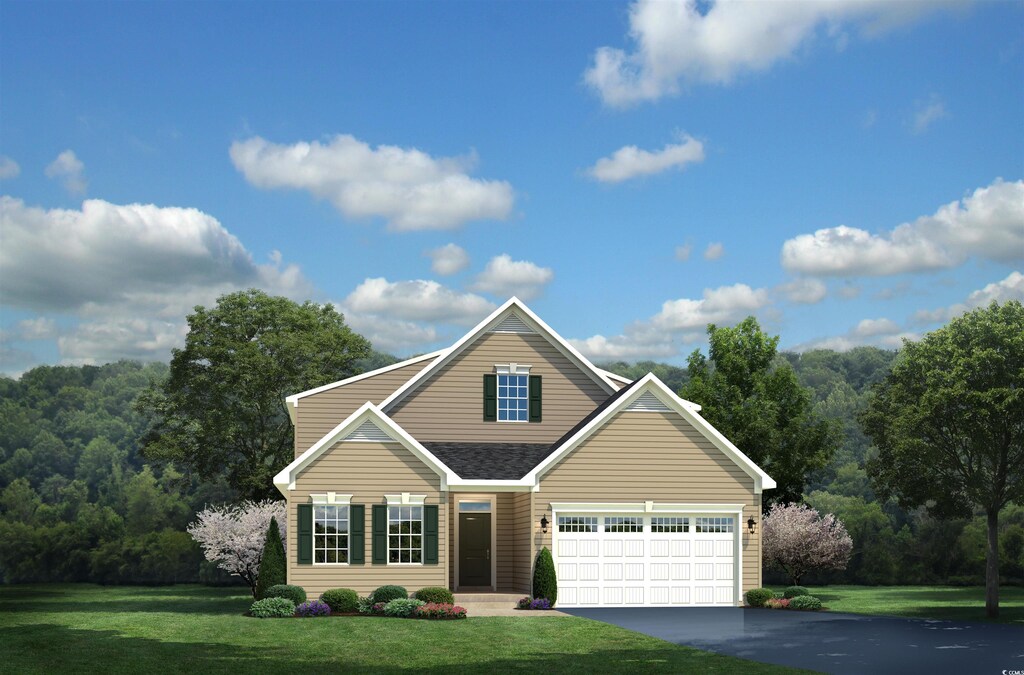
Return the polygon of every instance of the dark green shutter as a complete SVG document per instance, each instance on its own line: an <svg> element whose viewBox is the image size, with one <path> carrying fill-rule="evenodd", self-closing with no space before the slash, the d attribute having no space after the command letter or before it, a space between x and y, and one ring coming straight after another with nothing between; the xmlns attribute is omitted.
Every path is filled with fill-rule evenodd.
<svg viewBox="0 0 1024 675"><path fill-rule="evenodd" d="M308 565L312 564L313 526L313 508L311 504L298 504L298 531L297 535L298 555L298 564L304 565Z"/></svg>
<svg viewBox="0 0 1024 675"><path fill-rule="evenodd" d="M483 377L483 421L497 421L497 376L494 374L485 374Z"/></svg>
<svg viewBox="0 0 1024 675"><path fill-rule="evenodd" d="M426 505L424 508L424 560L425 564L438 564L438 505Z"/></svg>
<svg viewBox="0 0 1024 675"><path fill-rule="evenodd" d="M529 378L529 422L542 422L542 377L537 375L531 375Z"/></svg>
<svg viewBox="0 0 1024 675"><path fill-rule="evenodd" d="M388 517L386 505L372 505L372 564L387 564L387 537Z"/></svg>
<svg viewBox="0 0 1024 675"><path fill-rule="evenodd" d="M350 505L349 546L349 560L350 564L365 564L365 506L361 505Z"/></svg>

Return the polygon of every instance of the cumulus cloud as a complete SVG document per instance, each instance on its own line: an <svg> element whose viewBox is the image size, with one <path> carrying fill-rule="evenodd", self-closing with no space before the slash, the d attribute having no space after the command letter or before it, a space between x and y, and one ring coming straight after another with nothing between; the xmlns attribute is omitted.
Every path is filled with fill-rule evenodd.
<svg viewBox="0 0 1024 675"><path fill-rule="evenodd" d="M964 302L932 310L921 310L915 313L913 320L919 324L944 323L973 309L986 306L994 301L1001 304L1011 300L1024 301L1024 274L1018 271L1013 271L1005 278L999 281L991 283L980 289L972 292Z"/></svg>
<svg viewBox="0 0 1024 675"><path fill-rule="evenodd" d="M390 282L385 278L367 278L340 304L349 311L363 315L373 315L408 321L427 321L462 324L466 325L476 323L496 308L495 304L478 295L456 291L431 280L414 280Z"/></svg>
<svg viewBox="0 0 1024 675"><path fill-rule="evenodd" d="M284 188L306 190L318 198L329 200L344 216L353 218L380 217L386 220L390 229L398 231L452 229L475 220L504 220L511 212L514 200L512 186L504 181L473 179L468 174L476 162L476 156L435 158L417 149L383 145L374 148L350 135L339 135L326 142L298 142L291 145L276 144L259 137L233 143L229 152L234 165L252 185L263 189Z"/></svg>
<svg viewBox="0 0 1024 675"><path fill-rule="evenodd" d="M860 320L858 324L849 330L845 334L814 339L795 346L791 351L803 352L815 349L829 349L839 351L847 351L856 347L869 345L883 348L894 349L901 347L904 340L915 341L920 339L920 334L904 330L895 322L886 318Z"/></svg>
<svg viewBox="0 0 1024 675"><path fill-rule="evenodd" d="M920 104L914 114L911 128L914 134L922 134L928 130L933 123L948 116L943 102L934 94L929 100Z"/></svg>
<svg viewBox="0 0 1024 675"><path fill-rule="evenodd" d="M674 253L675 258L677 261L684 262L688 261L692 253L692 245L688 243L687 244L676 247Z"/></svg>
<svg viewBox="0 0 1024 675"><path fill-rule="evenodd" d="M371 341L375 349L390 353L407 353L425 345L437 342L442 336L435 327L412 321L406 321L374 315L365 315L354 312L345 311L346 321L351 328Z"/></svg>
<svg viewBox="0 0 1024 675"><path fill-rule="evenodd" d="M19 321L11 332L13 339L30 341L51 339L57 336L57 328L56 323L53 319L45 317L36 317Z"/></svg>
<svg viewBox="0 0 1024 675"><path fill-rule="evenodd" d="M827 293L827 289L825 284L819 280L811 278L800 278L781 285L777 288L791 302L801 304L814 304L819 302L824 299Z"/></svg>
<svg viewBox="0 0 1024 675"><path fill-rule="evenodd" d="M935 213L898 226L891 231L875 234L845 225L798 236L784 243L781 256L783 266L791 272L820 276L879 276L955 267L972 256L1003 262L1024 260L1024 181L1006 182L998 179L990 185L977 189L968 197L942 206Z"/></svg>
<svg viewBox="0 0 1024 675"><path fill-rule="evenodd" d="M725 250L723 244L719 242L713 242L708 245L703 253L703 256L706 260L713 261L720 259L724 254Z"/></svg>
<svg viewBox="0 0 1024 675"><path fill-rule="evenodd" d="M76 156L74 152L69 149L61 152L53 162L46 167L45 175L50 178L58 179L69 193L73 195L85 194L87 183L84 176L84 165Z"/></svg>
<svg viewBox="0 0 1024 675"><path fill-rule="evenodd" d="M472 289L504 298L516 296L523 300L529 300L540 295L546 285L554 279L554 273L552 269L539 266L529 261L513 261L509 255L503 254L491 259L484 270L476 279Z"/></svg>
<svg viewBox="0 0 1024 675"><path fill-rule="evenodd" d="M817 36L832 40L841 51L849 39L850 29L864 35L875 34L894 25L911 20L935 8L934 4L885 0L834 0L830 2L747 2L731 0L639 0L630 7L629 36L632 43L630 51L606 46L598 49L584 78L609 106L625 106L678 94L683 86L692 83L728 84L743 73L767 70L780 61L790 58Z"/></svg>
<svg viewBox="0 0 1024 675"><path fill-rule="evenodd" d="M18 176L20 173L20 166L11 157L0 155L0 180L13 178Z"/></svg>
<svg viewBox="0 0 1024 675"><path fill-rule="evenodd" d="M856 327L852 330L852 334L861 337L870 337L882 335L892 335L900 332L900 327L892 320L885 318L877 319L865 319L860 321Z"/></svg>
<svg viewBox="0 0 1024 675"><path fill-rule="evenodd" d="M431 268L434 273L443 276L450 276L466 269L470 263L470 258L468 254L464 249L453 243L450 243L442 247L428 251L427 254L432 260Z"/></svg>
<svg viewBox="0 0 1024 675"><path fill-rule="evenodd" d="M659 151L651 151L643 150L634 145L622 147L609 157L601 158L587 171L591 176L601 182L617 183L636 177L660 173L673 168L683 170L688 164L702 162L704 158L703 143L689 136L684 136L678 144L668 144Z"/></svg>

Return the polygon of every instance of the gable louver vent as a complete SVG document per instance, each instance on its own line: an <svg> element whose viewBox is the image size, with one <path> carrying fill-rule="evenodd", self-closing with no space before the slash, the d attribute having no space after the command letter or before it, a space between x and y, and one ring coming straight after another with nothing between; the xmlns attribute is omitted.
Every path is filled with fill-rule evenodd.
<svg viewBox="0 0 1024 675"><path fill-rule="evenodd" d="M366 441L387 442L392 440L387 434L371 421L367 420L345 437L344 441Z"/></svg>
<svg viewBox="0 0 1024 675"><path fill-rule="evenodd" d="M653 394L649 391L644 393L640 396L625 409L628 411L655 412L669 412L670 408Z"/></svg>
<svg viewBox="0 0 1024 675"><path fill-rule="evenodd" d="M492 329L490 332L523 333L523 335L536 332L531 328L516 314L510 314Z"/></svg>

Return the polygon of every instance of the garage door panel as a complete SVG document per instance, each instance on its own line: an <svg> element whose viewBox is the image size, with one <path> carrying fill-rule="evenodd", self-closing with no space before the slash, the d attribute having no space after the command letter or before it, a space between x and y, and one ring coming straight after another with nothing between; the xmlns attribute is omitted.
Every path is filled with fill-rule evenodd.
<svg viewBox="0 0 1024 675"><path fill-rule="evenodd" d="M719 540L715 541L715 557L727 557L731 558L733 555L733 541L729 539L727 540Z"/></svg>
<svg viewBox="0 0 1024 675"><path fill-rule="evenodd" d="M690 580L690 564L686 563L676 563L671 565L672 573L672 580Z"/></svg>
<svg viewBox="0 0 1024 675"><path fill-rule="evenodd" d="M595 605L599 604L599 587L588 587L579 587L579 604L584 605Z"/></svg>
<svg viewBox="0 0 1024 675"><path fill-rule="evenodd" d="M623 563L604 563L604 580L617 581L623 579Z"/></svg>
<svg viewBox="0 0 1024 675"><path fill-rule="evenodd" d="M650 563L650 579L653 581L667 581L669 577L670 564L666 563Z"/></svg>
<svg viewBox="0 0 1024 675"><path fill-rule="evenodd" d="M620 539L608 539L602 542L603 548L603 555L606 557L623 557L623 541Z"/></svg>
<svg viewBox="0 0 1024 675"><path fill-rule="evenodd" d="M600 579L599 568L599 563L583 563L579 565L580 581L597 581Z"/></svg>
<svg viewBox="0 0 1024 675"><path fill-rule="evenodd" d="M683 539L676 539L671 542L671 555L674 557L688 557L691 555L690 550L690 541Z"/></svg>
<svg viewBox="0 0 1024 675"><path fill-rule="evenodd" d="M581 539L579 542L579 557L599 557L599 542L595 539Z"/></svg>
<svg viewBox="0 0 1024 675"><path fill-rule="evenodd" d="M694 588L695 604L713 604L714 598L714 587L710 586L696 586Z"/></svg>
<svg viewBox="0 0 1024 675"><path fill-rule="evenodd" d="M714 542L709 540L698 540L694 542L695 554L698 557L714 557Z"/></svg>
<svg viewBox="0 0 1024 675"><path fill-rule="evenodd" d="M714 580L714 564L710 563L698 563L694 565L694 578L698 581L705 581Z"/></svg>
<svg viewBox="0 0 1024 675"><path fill-rule="evenodd" d="M568 581L575 581L577 577L577 565L574 563L559 563L557 570L558 570L558 579Z"/></svg>
<svg viewBox="0 0 1024 675"><path fill-rule="evenodd" d="M716 604L733 603L733 587L731 586L718 586L715 590L715 600Z"/></svg>
<svg viewBox="0 0 1024 675"><path fill-rule="evenodd" d="M633 586L633 587L625 587L625 604L630 605L644 605L644 587Z"/></svg>
<svg viewBox="0 0 1024 675"><path fill-rule="evenodd" d="M557 554L561 557L576 557L577 553L577 539L560 539L557 549Z"/></svg>
<svg viewBox="0 0 1024 675"><path fill-rule="evenodd" d="M715 566L715 579L720 581L725 580L733 581L733 575L734 565L731 563L717 563Z"/></svg>
<svg viewBox="0 0 1024 675"><path fill-rule="evenodd" d="M651 557L669 557L670 544L668 540L664 539L659 539L650 541L650 553Z"/></svg>
<svg viewBox="0 0 1024 675"><path fill-rule="evenodd" d="M625 553L627 557L644 557L644 540L625 540Z"/></svg>
<svg viewBox="0 0 1024 675"><path fill-rule="evenodd" d="M625 565L625 579L631 581L640 581L644 580L644 571L645 565L642 563L630 563Z"/></svg>
<svg viewBox="0 0 1024 675"><path fill-rule="evenodd" d="M649 591L649 599L651 604L658 605L665 605L670 604L670 596L669 587L665 586L657 586L655 587L651 587Z"/></svg>
<svg viewBox="0 0 1024 675"><path fill-rule="evenodd" d="M670 600L671 604L690 604L690 588L687 586L674 586L670 588Z"/></svg>
<svg viewBox="0 0 1024 675"><path fill-rule="evenodd" d="M623 604L623 591L622 587L612 586L608 586L603 589L603 600L604 604Z"/></svg>

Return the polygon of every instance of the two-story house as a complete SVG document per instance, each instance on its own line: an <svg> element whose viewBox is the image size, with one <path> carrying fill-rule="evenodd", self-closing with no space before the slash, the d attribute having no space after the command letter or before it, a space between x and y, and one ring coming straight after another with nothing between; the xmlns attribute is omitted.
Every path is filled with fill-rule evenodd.
<svg viewBox="0 0 1024 675"><path fill-rule="evenodd" d="M520 301L513 297L449 348L287 397L286 404L295 426L295 460L273 480L288 502L287 578L313 597L328 588L349 587L365 595L382 584L530 593L534 560L543 546L553 551L561 606L638 605L738 605L745 590L761 585L761 493L776 483L699 415L700 406L681 399L652 374L632 382L594 366Z"/></svg>

